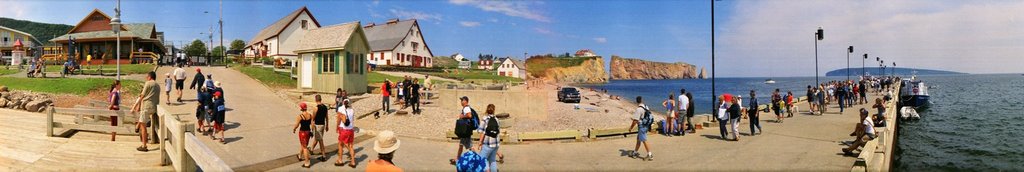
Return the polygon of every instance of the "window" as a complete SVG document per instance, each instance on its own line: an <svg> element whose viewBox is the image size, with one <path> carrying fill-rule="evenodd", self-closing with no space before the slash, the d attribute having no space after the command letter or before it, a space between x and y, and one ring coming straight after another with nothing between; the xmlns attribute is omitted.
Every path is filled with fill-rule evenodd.
<svg viewBox="0 0 1024 172"><path fill-rule="evenodd" d="M357 54L359 55L348 53L350 52L346 52L346 74L360 74L363 72L363 68L365 61L362 54Z"/></svg>
<svg viewBox="0 0 1024 172"><path fill-rule="evenodd" d="M413 49L414 53L415 52L418 50L419 44L420 43L415 42L411 42Z"/></svg>
<svg viewBox="0 0 1024 172"><path fill-rule="evenodd" d="M321 55L321 73L336 73L336 61L337 59L336 54L332 53L325 53Z"/></svg>
<svg viewBox="0 0 1024 172"><path fill-rule="evenodd" d="M308 21L306 20L301 20L301 28L305 30L308 29Z"/></svg>

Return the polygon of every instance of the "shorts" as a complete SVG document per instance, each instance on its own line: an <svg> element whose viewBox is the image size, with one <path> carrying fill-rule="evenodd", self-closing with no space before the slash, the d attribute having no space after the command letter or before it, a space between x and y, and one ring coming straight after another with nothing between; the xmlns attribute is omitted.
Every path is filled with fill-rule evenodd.
<svg viewBox="0 0 1024 172"><path fill-rule="evenodd" d="M178 90L183 90L184 86L184 81L186 80L176 80L175 83L175 88Z"/></svg>
<svg viewBox="0 0 1024 172"><path fill-rule="evenodd" d="M472 145L473 139L469 137L465 138L460 138L460 142L459 140L460 145L466 149L472 149Z"/></svg>
<svg viewBox="0 0 1024 172"><path fill-rule="evenodd" d="M338 127L339 135L338 139L339 143L347 144L351 145L353 143L354 135L354 131L350 129L343 129L340 127Z"/></svg>
<svg viewBox="0 0 1024 172"><path fill-rule="evenodd" d="M637 139L639 141L647 141L647 134L649 129L647 128L638 128Z"/></svg>
<svg viewBox="0 0 1024 172"><path fill-rule="evenodd" d="M196 116L197 120L202 121L206 120L205 119L205 115L206 111L205 108L201 107L197 107L196 110Z"/></svg>
<svg viewBox="0 0 1024 172"><path fill-rule="evenodd" d="M299 137L300 145L306 147L304 146L308 146L308 144L310 137L310 131L299 131Z"/></svg>
<svg viewBox="0 0 1024 172"><path fill-rule="evenodd" d="M151 112L147 110L143 109L143 111L142 109L140 114L139 112L139 117L137 122L145 123L149 123L151 120L151 115L155 115L155 112Z"/></svg>
<svg viewBox="0 0 1024 172"><path fill-rule="evenodd" d="M223 122L217 122L215 123L214 123L213 127L215 131L224 131L223 124Z"/></svg>
<svg viewBox="0 0 1024 172"><path fill-rule="evenodd" d="M326 126L324 125L314 125L314 127L312 131L313 133L314 139L320 142L324 141L323 140L323 136L326 129Z"/></svg>

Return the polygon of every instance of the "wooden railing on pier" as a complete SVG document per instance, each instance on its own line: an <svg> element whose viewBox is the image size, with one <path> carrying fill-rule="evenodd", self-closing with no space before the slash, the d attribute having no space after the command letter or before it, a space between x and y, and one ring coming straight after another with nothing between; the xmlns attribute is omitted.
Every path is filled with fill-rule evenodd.
<svg viewBox="0 0 1024 172"><path fill-rule="evenodd" d="M48 108L47 119L46 133L48 137L54 136L54 129L63 129L63 133L76 130L81 131L90 131L110 133L115 132L124 134L135 135L135 128L134 121L137 121L137 115L131 113L127 111L115 111L103 109L85 108L65 108L53 107L52 105ZM54 115L64 115L75 116L74 122L70 123L54 121ZM105 121L100 119L112 117L110 116L117 116L119 121L116 126L112 126L109 119Z"/></svg>
<svg viewBox="0 0 1024 172"><path fill-rule="evenodd" d="M208 147L197 138L194 133L195 124L191 122L182 121L183 118L192 116L188 114L171 114L164 108L158 106L158 114L162 124L159 130L161 141L160 147L163 165L171 164L175 170L180 172L185 171L191 172L194 171L208 171L227 172L233 170Z"/></svg>

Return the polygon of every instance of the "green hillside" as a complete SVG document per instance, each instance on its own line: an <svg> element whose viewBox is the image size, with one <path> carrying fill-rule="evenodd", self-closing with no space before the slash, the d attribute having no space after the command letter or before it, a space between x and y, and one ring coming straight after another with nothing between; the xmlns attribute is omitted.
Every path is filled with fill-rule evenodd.
<svg viewBox="0 0 1024 172"><path fill-rule="evenodd" d="M64 24L56 24L40 23L31 21L12 19L8 18L0 17L0 26L2 26L21 31L31 34L37 39L45 45L50 45L49 40L57 36L63 35L73 28L73 26Z"/></svg>

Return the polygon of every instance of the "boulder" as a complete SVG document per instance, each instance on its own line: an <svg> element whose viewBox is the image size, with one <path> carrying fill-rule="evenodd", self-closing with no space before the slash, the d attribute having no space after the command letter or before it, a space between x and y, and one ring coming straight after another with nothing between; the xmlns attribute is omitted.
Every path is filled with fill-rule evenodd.
<svg viewBox="0 0 1024 172"><path fill-rule="evenodd" d="M0 92L9 92L9 90L7 86L0 86Z"/></svg>
<svg viewBox="0 0 1024 172"><path fill-rule="evenodd" d="M24 109L27 111L33 112L37 112L42 108L46 108L44 107L48 105L53 102L52 101L48 99L44 99L40 100L37 100L29 102L24 105Z"/></svg>
<svg viewBox="0 0 1024 172"><path fill-rule="evenodd" d="M0 108L5 107L6 107L6 105L8 101L6 98L0 97Z"/></svg>

